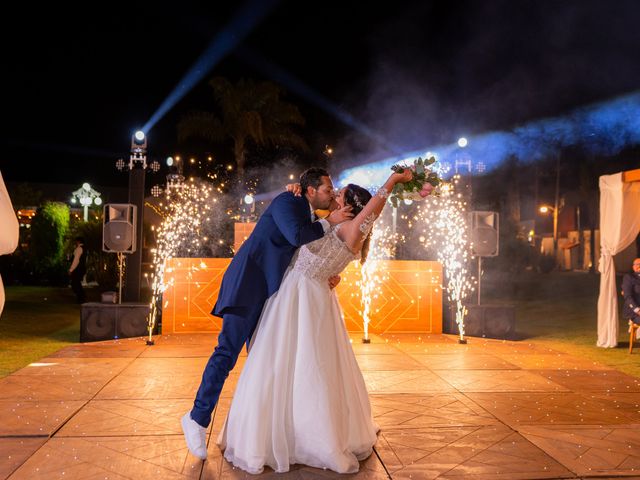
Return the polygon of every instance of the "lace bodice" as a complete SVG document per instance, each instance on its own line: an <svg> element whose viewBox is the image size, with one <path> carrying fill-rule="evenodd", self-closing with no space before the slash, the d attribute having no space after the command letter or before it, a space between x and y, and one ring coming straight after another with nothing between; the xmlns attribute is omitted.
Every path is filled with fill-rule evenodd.
<svg viewBox="0 0 640 480"><path fill-rule="evenodd" d="M304 275L324 283L332 276L340 274L352 260L359 258L359 254L354 254L337 235L337 229L334 229L322 237L301 247L294 258L293 270L303 274Z"/></svg>

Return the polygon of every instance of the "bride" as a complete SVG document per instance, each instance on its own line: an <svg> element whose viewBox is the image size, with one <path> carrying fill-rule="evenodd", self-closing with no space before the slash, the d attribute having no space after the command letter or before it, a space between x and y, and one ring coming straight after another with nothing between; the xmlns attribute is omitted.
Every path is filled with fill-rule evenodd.
<svg viewBox="0 0 640 480"><path fill-rule="evenodd" d="M366 189L351 184L341 190L337 200L340 207L351 204L354 218L338 225L327 235L300 248L289 266L279 290L265 305L251 345L251 349L239 379L226 421L217 441L228 461L250 473L259 474L266 464L277 472L288 472L291 464L304 464L319 468L327 468L339 473L353 473L359 471L359 462L370 456L379 429L374 423L365 383L349 341L335 292L328 287L328 278L338 274L354 259L365 262L373 222L381 212L394 185L411 180L412 173L408 169L403 173L393 173L373 198Z"/></svg>

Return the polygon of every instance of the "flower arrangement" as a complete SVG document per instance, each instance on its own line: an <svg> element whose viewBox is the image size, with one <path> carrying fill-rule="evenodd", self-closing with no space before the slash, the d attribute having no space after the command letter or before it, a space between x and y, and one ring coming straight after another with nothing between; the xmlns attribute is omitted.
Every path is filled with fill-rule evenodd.
<svg viewBox="0 0 640 480"><path fill-rule="evenodd" d="M399 201L407 199L419 201L430 195L437 195L438 191L437 187L442 183L442 179L430 168L436 161L434 156L424 160L420 157L413 161L413 165L393 165L391 168L394 172L401 173L408 168L413 171L413 177L411 181L404 183L399 183L394 186L389 198L393 206L397 208Z"/></svg>

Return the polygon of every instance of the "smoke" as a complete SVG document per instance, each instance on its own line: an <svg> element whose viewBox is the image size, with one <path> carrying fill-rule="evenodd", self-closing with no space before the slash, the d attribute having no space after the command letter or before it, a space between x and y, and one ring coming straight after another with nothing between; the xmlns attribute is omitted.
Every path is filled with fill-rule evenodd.
<svg viewBox="0 0 640 480"><path fill-rule="evenodd" d="M497 165L507 156L513 154L526 161L535 160L567 146L580 146L593 153L614 154L637 141L638 100L636 94L640 69L637 59L637 46L640 42L640 31L635 24L640 12L640 3L624 0L613 4L593 1L534 2L497 0L490 2L463 2L455 9L436 4L420 3L411 6L376 29L367 40L373 59L367 79L350 95L345 96L352 112L375 130L383 133L395 144L401 145L407 154L435 151L455 169L455 157L462 154L454 146L459 135L471 140L466 153L484 169ZM345 167L397 159L354 132L335 149L341 152Z"/></svg>
<svg viewBox="0 0 640 480"><path fill-rule="evenodd" d="M580 147L586 151L595 155L614 155L627 147L640 143L640 93L634 93L610 101L578 109L565 116L540 120L516 127L509 131L496 131L469 137L466 148L460 148L457 143L427 146L400 157L385 158L381 161L346 170L341 173L340 180L344 183L354 182L364 186L377 186L388 176L390 164L400 161L408 161L414 157L435 155L444 172L457 173L481 173L501 165L507 158L514 156L525 162L531 162L541 160L557 153L562 149L570 147Z"/></svg>

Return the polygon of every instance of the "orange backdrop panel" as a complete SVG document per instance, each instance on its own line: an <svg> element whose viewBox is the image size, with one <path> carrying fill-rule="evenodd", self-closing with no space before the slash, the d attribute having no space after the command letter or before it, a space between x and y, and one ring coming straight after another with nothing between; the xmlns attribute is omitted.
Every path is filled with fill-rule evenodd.
<svg viewBox="0 0 640 480"><path fill-rule="evenodd" d="M442 268L439 262L417 261L381 260L379 268L387 277L373 296L371 307L369 333L442 333L442 297L441 284ZM197 259L175 258L167 262L165 280L172 280L163 295L162 314L162 334L179 333L216 332L221 329L221 319L210 314L217 297L222 276L231 260L230 258L205 258ZM360 263L352 262L342 275L342 280L336 291L343 309L347 330L355 332L363 332L362 308L358 283L360 279Z"/></svg>

